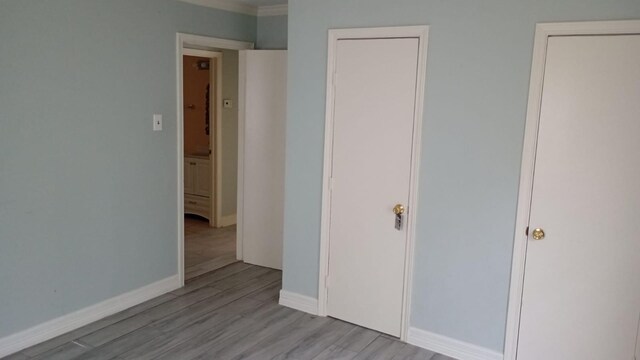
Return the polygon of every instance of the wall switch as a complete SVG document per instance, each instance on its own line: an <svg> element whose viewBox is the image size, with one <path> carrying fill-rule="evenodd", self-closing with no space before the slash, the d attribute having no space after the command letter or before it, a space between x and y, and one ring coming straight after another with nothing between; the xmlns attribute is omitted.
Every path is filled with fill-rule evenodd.
<svg viewBox="0 0 640 360"><path fill-rule="evenodd" d="M154 114L153 117L153 131L162 131L162 115L160 114Z"/></svg>
<svg viewBox="0 0 640 360"><path fill-rule="evenodd" d="M233 107L232 100L228 99L224 99L223 102L223 107L226 108L231 108Z"/></svg>

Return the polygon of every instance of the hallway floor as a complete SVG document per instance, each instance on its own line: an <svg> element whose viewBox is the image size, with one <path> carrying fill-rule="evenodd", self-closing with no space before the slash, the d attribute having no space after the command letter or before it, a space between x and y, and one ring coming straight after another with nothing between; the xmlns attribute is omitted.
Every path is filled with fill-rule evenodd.
<svg viewBox="0 0 640 360"><path fill-rule="evenodd" d="M447 357L403 343L391 337L335 319L315 316L278 305L277 300L281 284L281 272L238 262L188 281L186 286L33 347L4 359L45 359L49 360L86 359L167 359L178 360L201 359L250 359L257 360L280 359L314 360L341 359L369 359L390 360L411 359L434 360L453 360Z"/></svg>
<svg viewBox="0 0 640 360"><path fill-rule="evenodd" d="M185 279L187 280L236 262L236 225L221 228L213 228L209 226L208 220L193 216L185 216Z"/></svg>

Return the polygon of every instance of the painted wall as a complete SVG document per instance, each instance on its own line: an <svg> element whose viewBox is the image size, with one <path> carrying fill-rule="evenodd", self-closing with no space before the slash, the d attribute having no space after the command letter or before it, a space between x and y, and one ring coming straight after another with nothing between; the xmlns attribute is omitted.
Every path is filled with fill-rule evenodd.
<svg viewBox="0 0 640 360"><path fill-rule="evenodd" d="M256 34L255 17L198 7L171 0L73 0L39 1L5 0L0 3L0 181L0 338L13 333L173 275L177 273L176 78L176 31L255 42ZM152 113L164 114L164 132L152 132Z"/></svg>
<svg viewBox="0 0 640 360"><path fill-rule="evenodd" d="M261 16L257 18L257 26L258 30L256 46L257 49L272 49L276 50L283 49L287 49L288 35L288 15L283 15L281 16Z"/></svg>
<svg viewBox="0 0 640 360"><path fill-rule="evenodd" d="M495 0L474 1L451 0L401 0L392 2L384 0L289 0L289 67L284 272L284 289L312 297L317 296L326 81L327 30L333 28L429 24L430 30L423 141L411 325L422 329L501 352L503 347L520 162L535 23L554 21L640 18L640 3L636 0L549 0L527 1Z"/></svg>
<svg viewBox="0 0 640 360"><path fill-rule="evenodd" d="M202 154L208 154L210 137L206 132L207 98L211 95L207 93L207 88L211 80L211 74L209 69L200 69L197 64L201 61L205 61L210 62L210 68L215 70L215 59L206 58L191 56L183 56L183 74L184 118L184 151L185 155ZM214 79L213 86L210 91L215 92L216 88ZM210 122L212 123L215 112L210 114Z"/></svg>
<svg viewBox="0 0 640 360"><path fill-rule="evenodd" d="M222 62L223 66L222 82L223 86L222 93L222 98L232 100L232 108L222 108L222 216L236 215L237 205L237 182L238 160L238 76L239 72L238 51L226 50L222 50L223 56Z"/></svg>

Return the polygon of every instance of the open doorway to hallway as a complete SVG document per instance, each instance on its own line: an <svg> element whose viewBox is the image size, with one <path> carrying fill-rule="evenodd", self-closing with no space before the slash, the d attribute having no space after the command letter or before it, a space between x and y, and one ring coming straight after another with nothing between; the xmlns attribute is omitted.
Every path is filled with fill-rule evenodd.
<svg viewBox="0 0 640 360"><path fill-rule="evenodd" d="M282 232L284 197L284 124L286 116L286 51L264 50L253 50L254 45L250 43L178 33L177 38L177 107L178 197L178 270L181 283L236 261L278 269L282 269ZM187 97L186 73L190 68L202 73L209 84L200 85L201 93L191 102ZM186 143L192 130L189 124L189 113L195 114L195 130L203 140L200 146L190 148ZM199 102L209 100L209 115L197 111ZM190 65L188 56L201 58ZM207 60L211 72L206 76ZM235 253L231 245L235 243Z"/></svg>
<svg viewBox="0 0 640 360"><path fill-rule="evenodd" d="M182 100L184 119L184 225L184 272L186 280L220 268L237 261L236 250L236 229L238 146L238 112L236 107L238 94L238 52L231 50L204 50L188 49L183 52L183 87Z"/></svg>

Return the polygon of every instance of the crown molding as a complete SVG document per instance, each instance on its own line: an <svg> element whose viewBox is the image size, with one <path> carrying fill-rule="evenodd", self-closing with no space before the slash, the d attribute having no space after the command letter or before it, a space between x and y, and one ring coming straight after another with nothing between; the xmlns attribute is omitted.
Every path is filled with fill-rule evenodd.
<svg viewBox="0 0 640 360"><path fill-rule="evenodd" d="M286 4L281 5L263 6L260 7L242 4L238 2L229 0L178 0L195 5L202 6L233 12L255 16L272 16L287 15L288 11L288 5Z"/></svg>
<svg viewBox="0 0 640 360"><path fill-rule="evenodd" d="M232 12L256 16L258 12L257 7L241 4L237 2L233 1L225 0L178 0L195 5L203 6Z"/></svg>
<svg viewBox="0 0 640 360"><path fill-rule="evenodd" d="M258 7L257 17L258 16L275 16L288 15L288 5L286 4L281 4L283 5L278 5L264 6Z"/></svg>

